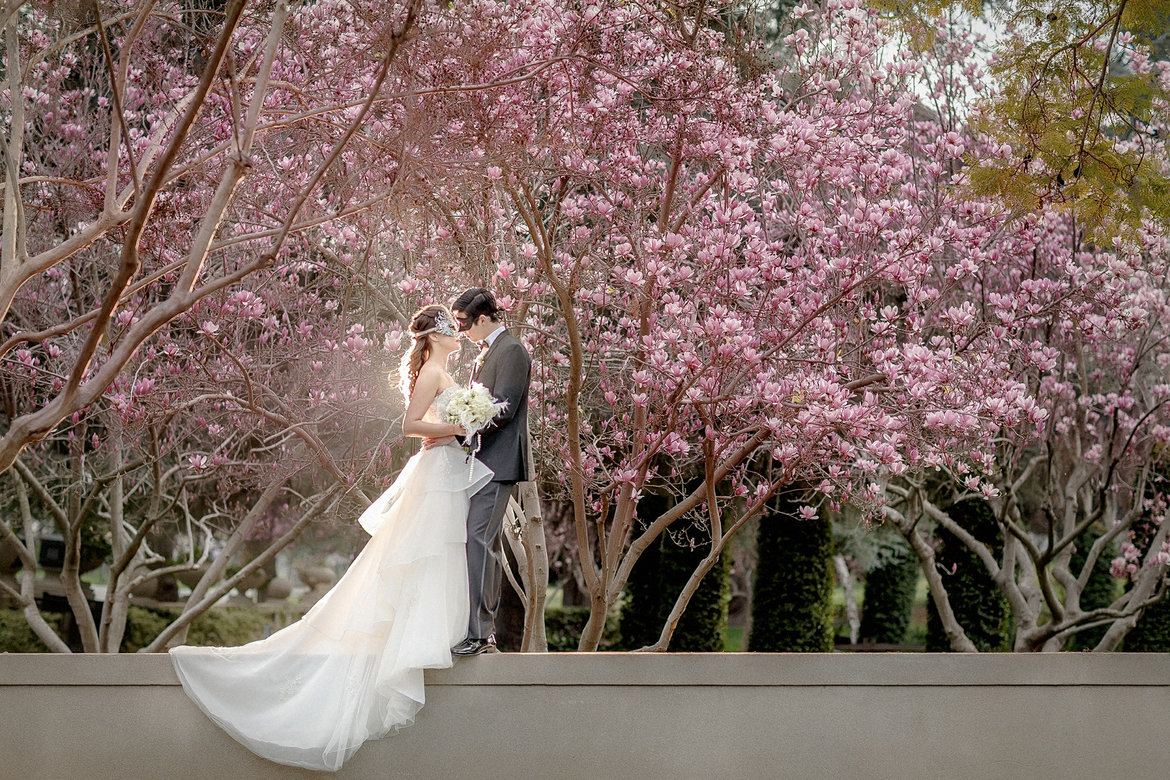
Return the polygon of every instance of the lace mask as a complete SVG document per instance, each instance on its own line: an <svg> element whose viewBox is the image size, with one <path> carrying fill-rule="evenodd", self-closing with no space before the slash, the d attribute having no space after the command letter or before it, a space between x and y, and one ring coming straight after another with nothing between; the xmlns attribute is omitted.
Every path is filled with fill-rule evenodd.
<svg viewBox="0 0 1170 780"><path fill-rule="evenodd" d="M458 330L456 324L450 317L445 310L441 310L435 314L435 325L429 329L413 333L412 338L417 339L422 338L431 333L437 333L445 336L454 337L458 335Z"/></svg>

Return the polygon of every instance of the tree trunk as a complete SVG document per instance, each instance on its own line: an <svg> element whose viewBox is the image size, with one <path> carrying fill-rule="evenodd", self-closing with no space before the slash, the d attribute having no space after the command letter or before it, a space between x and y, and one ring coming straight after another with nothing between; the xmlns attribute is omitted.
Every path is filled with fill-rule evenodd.
<svg viewBox="0 0 1170 780"><path fill-rule="evenodd" d="M844 590L846 615L849 628L850 644L854 645L858 643L860 631L860 618L854 591L854 579L844 555L834 555L833 560L838 583Z"/></svg>
<svg viewBox="0 0 1170 780"><path fill-rule="evenodd" d="M597 651L604 634L608 610L608 604L603 593L591 594L590 614L582 633L578 648L581 652L593 652Z"/></svg>
<svg viewBox="0 0 1170 780"><path fill-rule="evenodd" d="M526 652L549 652L544 615L547 598L549 567L547 545L538 488L536 481L526 481L519 484L519 504L523 521L523 545L526 556L528 589L524 636L521 651Z"/></svg>
<svg viewBox="0 0 1170 780"><path fill-rule="evenodd" d="M978 650L982 652L1008 650L1011 646L1010 630L1011 612L1006 599L981 559L954 535L939 526L936 534L942 542L935 559L936 572L941 569L947 582L945 590L956 621L963 627L965 636ZM955 522L998 555L1003 545L1003 535L993 512L986 502L981 500L970 500L957 503L950 508L949 515ZM927 651L938 652L955 651L954 639L946 629L936 608L932 603L928 614Z"/></svg>
<svg viewBox="0 0 1170 780"><path fill-rule="evenodd" d="M35 550L32 541L34 534L33 522L28 501L27 488L22 478L13 473L13 480L15 484L25 540L21 540L0 520L0 536L14 545L20 558L22 567L20 575L20 593L15 595L25 619L35 634L52 652L65 653L71 652L69 646L45 620L35 601L35 584L37 565Z"/></svg>

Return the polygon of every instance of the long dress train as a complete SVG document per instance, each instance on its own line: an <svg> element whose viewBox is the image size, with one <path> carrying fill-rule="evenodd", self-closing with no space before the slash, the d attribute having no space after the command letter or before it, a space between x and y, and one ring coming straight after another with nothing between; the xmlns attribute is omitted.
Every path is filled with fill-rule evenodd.
<svg viewBox="0 0 1170 780"><path fill-rule="evenodd" d="M424 703L423 669L452 666L450 648L465 637L469 610L465 546L468 499L491 478L491 471L453 444L423 450L410 459L394 483L358 519L372 537L336 585L297 622L260 641L234 648L180 646L169 652L185 692L219 726L258 755L282 764L334 772L367 740L382 737L412 723ZM436 401L428 416L444 405L446 390Z"/></svg>

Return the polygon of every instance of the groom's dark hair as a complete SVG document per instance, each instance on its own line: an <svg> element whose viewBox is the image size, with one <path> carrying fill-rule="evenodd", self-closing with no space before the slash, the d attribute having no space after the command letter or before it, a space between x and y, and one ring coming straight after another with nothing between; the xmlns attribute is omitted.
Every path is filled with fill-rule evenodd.
<svg viewBox="0 0 1170 780"><path fill-rule="evenodd" d="M458 311L474 320L482 315L486 315L494 322L499 322L502 312L492 292L484 288L470 288L457 297L452 303L450 309Z"/></svg>

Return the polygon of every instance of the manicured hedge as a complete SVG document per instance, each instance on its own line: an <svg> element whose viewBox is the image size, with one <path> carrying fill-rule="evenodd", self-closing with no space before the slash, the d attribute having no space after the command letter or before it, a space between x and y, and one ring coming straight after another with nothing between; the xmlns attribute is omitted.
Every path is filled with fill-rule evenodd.
<svg viewBox="0 0 1170 780"><path fill-rule="evenodd" d="M900 644L905 642L911 619L917 583L920 571L918 559L908 547L901 547L865 575L865 593L860 630L860 641L884 644Z"/></svg>
<svg viewBox="0 0 1170 780"><path fill-rule="evenodd" d="M1009 605L981 560L956 537L940 527L936 532L940 543L936 553L936 564L942 572L951 607L968 637L980 651L1003 651L1011 648L1011 625ZM951 505L949 512L952 519L977 539L990 546L993 554L998 558L1003 546L1002 533L991 508L985 501L972 499ZM928 618L926 648L927 652L949 652L951 647L932 599L928 603Z"/></svg>
<svg viewBox="0 0 1170 780"><path fill-rule="evenodd" d="M1136 624L1125 637L1122 650L1132 652L1170 652L1170 598L1164 598L1143 611ZM1144 555L1148 553L1158 528L1157 524L1146 520L1140 520L1134 527L1132 542Z"/></svg>
<svg viewBox="0 0 1170 780"><path fill-rule="evenodd" d="M237 646L259 639L276 630L271 614L246 607L226 607L210 610L194 620L186 639L189 645ZM174 610L131 606L128 613L127 626L121 648L121 652L134 652L148 645L179 613ZM588 607L550 608L545 612L550 651L576 650L589 613ZM47 652L47 647L36 637L19 611L12 609L0 609L0 652ZM607 622L601 645L601 649L612 649L617 643L619 633L617 616L612 616ZM56 627L62 619L61 615L45 613L46 620Z"/></svg>
<svg viewBox="0 0 1170 780"><path fill-rule="evenodd" d="M238 646L266 637L296 617L290 614L277 621L272 614L244 606L215 608L204 613L192 621L185 644L204 646ZM175 610L148 608L133 606L129 608L127 626L121 648L123 652L134 652L150 643L180 613Z"/></svg>
<svg viewBox="0 0 1170 780"><path fill-rule="evenodd" d="M1110 544L1098 557L1080 598L1080 607L1086 611L1109 606L1115 600L1118 590L1118 580L1111 575L1110 568L1114 548ZM1092 546L1101 535L1101 529L1096 529L1085 534L1077 543L1070 559L1070 570L1074 577L1079 576ZM1069 650L1077 651L1090 650L1100 642L1109 626L1098 626L1073 635L1065 647Z"/></svg>
<svg viewBox="0 0 1170 780"><path fill-rule="evenodd" d="M693 545L682 535L664 534L639 556L625 590L626 599L621 611L620 649L634 650L656 642L679 594L692 573L710 551L710 540ZM723 652L726 643L727 609L730 598L730 554L726 549L716 564L704 577L682 615L670 641L668 650L682 652ZM650 493L639 501L639 520L647 524L671 507L670 499Z"/></svg>
<svg viewBox="0 0 1170 780"><path fill-rule="evenodd" d="M1128 652L1170 652L1170 598L1165 598L1144 610L1134 628L1126 635L1122 649Z"/></svg>
<svg viewBox="0 0 1170 780"><path fill-rule="evenodd" d="M246 607L227 607L210 610L193 621L186 643L196 645L235 646L245 644L275 631L277 627L271 614ZM178 611L131 606L128 611L127 624L121 647L121 652L134 652L147 645L178 615ZM47 648L31 630L20 611L12 609L0 609L0 652L47 652ZM44 613L47 622L59 632L64 616L52 613ZM286 615L280 625L292 619L293 615Z"/></svg>
<svg viewBox="0 0 1170 780"><path fill-rule="evenodd" d="M578 649L582 632L588 620L590 611L589 607L548 607L545 612L546 633L549 652L574 651ZM599 650L613 649L619 640L619 621L616 615L610 615L606 622Z"/></svg>
<svg viewBox="0 0 1170 780"><path fill-rule="evenodd" d="M25 653L48 652L48 647L40 640L29 626L21 611L16 609L0 609L0 652ZM52 627L57 628L61 620L62 615L51 613L42 613L46 620Z"/></svg>
<svg viewBox="0 0 1170 780"><path fill-rule="evenodd" d="M620 649L631 650L646 646L655 642L660 634L667 615L663 593L661 570L661 539L647 547L635 563L625 587L625 599L620 612ZM641 524L635 533L644 529L644 524L668 509L669 505L664 497L648 493L640 499L638 507L638 517Z"/></svg>
<svg viewBox="0 0 1170 780"><path fill-rule="evenodd" d="M711 570L704 576L682 615L669 643L669 650L680 652L723 652L726 644L727 610L730 599L730 552L725 549ZM663 619L658 627L660 631L685 583L710 550L710 541L692 548L684 543L680 544L668 537L662 540L661 590ZM659 637L655 633L652 642Z"/></svg>
<svg viewBox="0 0 1170 780"><path fill-rule="evenodd" d="M799 502L788 499L778 499L771 505L769 513L760 518L758 537L758 560L752 600L752 627L747 650L759 652L828 652L833 648L832 565L832 541L831 524L823 518L801 519L797 514Z"/></svg>

